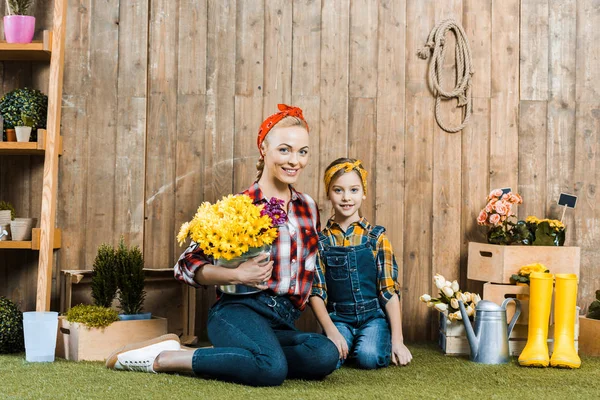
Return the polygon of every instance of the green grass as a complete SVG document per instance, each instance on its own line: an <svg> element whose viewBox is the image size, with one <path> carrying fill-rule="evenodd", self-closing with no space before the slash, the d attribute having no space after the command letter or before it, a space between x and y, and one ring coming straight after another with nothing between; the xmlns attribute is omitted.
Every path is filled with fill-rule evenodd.
<svg viewBox="0 0 600 400"><path fill-rule="evenodd" d="M71 362L59 360L53 363L26 363L23 355L0 355L0 398L17 399L90 399L94 398L127 399L258 399L390 399L547 399L600 399L600 358L583 358L582 368L578 370L520 368L515 362L506 365L490 366L472 363L463 357L449 357L442 355L434 345L410 345L415 359L409 367L395 367L374 371L364 371L347 366L335 372L325 380L316 382L288 380L279 388L255 388L186 376L111 371L104 368L103 363L95 362Z"/></svg>

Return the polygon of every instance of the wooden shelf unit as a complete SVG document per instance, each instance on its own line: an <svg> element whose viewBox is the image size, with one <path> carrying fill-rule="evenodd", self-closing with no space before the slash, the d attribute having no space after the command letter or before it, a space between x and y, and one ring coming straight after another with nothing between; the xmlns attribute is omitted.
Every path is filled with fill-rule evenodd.
<svg viewBox="0 0 600 400"><path fill-rule="evenodd" d="M46 139L47 131L43 129L38 129L37 133L38 137L38 142L0 142L0 155L33 155L44 156L46 152ZM62 135L59 139L58 150L60 156L62 153Z"/></svg>
<svg viewBox="0 0 600 400"><path fill-rule="evenodd" d="M38 132L38 143L26 143L4 142L0 143L0 155L38 155L44 157L43 178L41 197L40 228L33 229L31 241L22 242L10 241L0 242L0 249L22 249L39 250L39 254L36 303L36 311L48 311L50 307L53 261L53 250L61 247L61 231L55 227L58 179L58 157L62 150L62 142L60 134L66 28L66 21L68 0L53 0L53 25L51 31L44 31L42 40L28 44L11 44L0 41L0 61L36 61L49 62L47 130Z"/></svg>
<svg viewBox="0 0 600 400"><path fill-rule="evenodd" d="M52 37L52 32L45 30L43 33L43 40L26 44L12 43L8 43L4 41L0 41L0 61L51 61Z"/></svg>
<svg viewBox="0 0 600 400"><path fill-rule="evenodd" d="M0 249L13 249L36 250L40 250L40 244L41 228L32 228L32 240L28 241L0 241ZM60 229L55 229L54 232L53 248L58 249L61 247L62 233Z"/></svg>

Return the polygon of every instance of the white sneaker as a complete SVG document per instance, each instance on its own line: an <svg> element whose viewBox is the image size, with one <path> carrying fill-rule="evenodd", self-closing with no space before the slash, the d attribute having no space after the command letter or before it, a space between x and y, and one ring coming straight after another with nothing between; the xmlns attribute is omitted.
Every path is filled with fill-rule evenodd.
<svg viewBox="0 0 600 400"><path fill-rule="evenodd" d="M118 370L123 370L145 372L154 372L153 365L156 358L162 351L177 351L181 349L179 338L173 334L168 334L160 337L143 342L128 345L114 352L107 360L106 367Z"/></svg>

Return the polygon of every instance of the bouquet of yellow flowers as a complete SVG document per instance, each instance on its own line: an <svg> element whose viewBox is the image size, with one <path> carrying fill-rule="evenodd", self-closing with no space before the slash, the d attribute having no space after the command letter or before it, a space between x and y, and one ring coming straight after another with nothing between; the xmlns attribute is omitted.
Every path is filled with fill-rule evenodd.
<svg viewBox="0 0 600 400"><path fill-rule="evenodd" d="M272 244L278 235L277 225L285 219L285 214L281 208L281 200L274 199L266 204L254 204L251 198L246 195L227 195L213 205L207 202L201 204L192 220L183 224L177 237L179 244L183 245L188 238L195 242L207 256L211 256L216 260L221 259L230 260L243 255L250 250Z"/></svg>
<svg viewBox="0 0 600 400"><path fill-rule="evenodd" d="M530 277L531 273L535 272L548 273L549 269L542 264L538 263L530 264L520 267L518 274L513 274L510 279L516 283L523 283L529 285L530 281Z"/></svg>

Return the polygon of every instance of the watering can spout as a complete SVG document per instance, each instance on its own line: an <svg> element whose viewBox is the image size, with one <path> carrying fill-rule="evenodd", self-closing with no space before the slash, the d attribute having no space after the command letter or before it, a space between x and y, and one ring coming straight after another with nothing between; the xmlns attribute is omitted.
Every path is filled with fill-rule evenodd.
<svg viewBox="0 0 600 400"><path fill-rule="evenodd" d="M476 335L471 324L466 310L462 301L459 299L458 303L468 340L471 351L471 358L475 359L478 353L479 349L479 339Z"/></svg>

